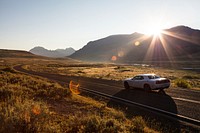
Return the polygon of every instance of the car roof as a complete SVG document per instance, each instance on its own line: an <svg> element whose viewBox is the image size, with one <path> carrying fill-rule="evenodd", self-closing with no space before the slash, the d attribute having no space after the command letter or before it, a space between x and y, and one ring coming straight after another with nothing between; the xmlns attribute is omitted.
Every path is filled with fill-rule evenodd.
<svg viewBox="0 0 200 133"><path fill-rule="evenodd" d="M138 74L140 75L135 75L138 76L155 76L155 74Z"/></svg>

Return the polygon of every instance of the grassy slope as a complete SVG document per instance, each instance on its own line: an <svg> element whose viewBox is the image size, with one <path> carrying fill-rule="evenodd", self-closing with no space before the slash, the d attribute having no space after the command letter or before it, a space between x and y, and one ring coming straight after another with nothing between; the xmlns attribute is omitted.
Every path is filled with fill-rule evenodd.
<svg viewBox="0 0 200 133"><path fill-rule="evenodd" d="M19 57L18 58L24 57L29 58L41 58L41 56L38 56L26 51L14 50L12 50L0 49L0 57L3 58L13 57L15 58Z"/></svg>
<svg viewBox="0 0 200 133"><path fill-rule="evenodd" d="M118 111L112 108L107 107L105 103L101 103L94 100L93 99L71 94L68 88L65 88L54 82L41 78L28 76L23 74L15 73L12 69L3 67L1 65L0 74L0 117L0 132L67 132L132 132L155 132L155 131L147 127L145 121L140 117L135 117L131 119L126 118L123 112Z"/></svg>

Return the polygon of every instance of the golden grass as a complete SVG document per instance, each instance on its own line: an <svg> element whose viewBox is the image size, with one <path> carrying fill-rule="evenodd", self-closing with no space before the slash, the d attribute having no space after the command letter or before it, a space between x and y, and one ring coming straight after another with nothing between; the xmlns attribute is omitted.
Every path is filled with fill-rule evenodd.
<svg viewBox="0 0 200 133"><path fill-rule="evenodd" d="M0 132L157 132L147 127L145 121L140 117L135 117L132 119L127 119L122 111L107 107L105 102L100 102L96 101L91 98L78 95L71 94L68 88L65 88L60 85L56 83L43 78L29 76L10 71L10 69L0 68L0 86L1 84L0 93Z"/></svg>

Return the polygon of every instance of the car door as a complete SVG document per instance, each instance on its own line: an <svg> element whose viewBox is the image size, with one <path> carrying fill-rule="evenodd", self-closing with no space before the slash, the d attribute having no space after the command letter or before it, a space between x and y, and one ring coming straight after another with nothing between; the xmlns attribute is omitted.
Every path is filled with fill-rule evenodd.
<svg viewBox="0 0 200 133"><path fill-rule="evenodd" d="M144 80L143 76L135 76L132 80L131 85L132 87L137 88L142 88L141 85L143 82L143 78Z"/></svg>
<svg viewBox="0 0 200 133"><path fill-rule="evenodd" d="M137 76L133 77L129 83L131 87L136 88L137 86L137 82L134 82L137 80Z"/></svg>
<svg viewBox="0 0 200 133"><path fill-rule="evenodd" d="M144 82L144 77L143 76L139 76L136 82L137 82L137 88L143 88Z"/></svg>

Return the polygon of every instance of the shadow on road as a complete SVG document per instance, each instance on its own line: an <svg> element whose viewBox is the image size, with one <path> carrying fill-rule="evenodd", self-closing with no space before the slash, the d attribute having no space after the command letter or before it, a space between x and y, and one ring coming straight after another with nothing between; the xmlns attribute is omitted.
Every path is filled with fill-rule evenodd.
<svg viewBox="0 0 200 133"><path fill-rule="evenodd" d="M147 122L148 126L158 130L162 130L162 132L180 132L180 122L175 119L170 119L164 115L160 113L157 113L148 109L135 105L124 103L126 102L120 102L112 99L106 104L110 107L116 108L121 110L125 113L127 117L131 118L135 116L142 116ZM162 110L176 114L177 114L177 107L174 101L169 95L165 94L160 94L157 92L151 91L153 92L148 92L148 93L141 90L133 89L135 90L121 90L113 96L125 99L141 104L145 105Z"/></svg>

